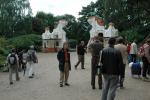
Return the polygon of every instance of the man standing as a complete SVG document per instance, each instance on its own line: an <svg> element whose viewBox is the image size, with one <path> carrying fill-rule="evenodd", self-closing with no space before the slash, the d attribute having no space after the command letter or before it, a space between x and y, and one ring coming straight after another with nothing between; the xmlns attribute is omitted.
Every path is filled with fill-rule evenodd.
<svg viewBox="0 0 150 100"><path fill-rule="evenodd" d="M115 38L110 38L108 42L109 42L109 47L103 49L101 58L102 68L103 83L102 96L102 100L114 100L115 96L116 88L117 90L117 85L119 81L119 76L122 71L121 72L123 62L122 62L123 60L122 59L121 52L118 50L114 48L114 47L116 40Z"/></svg>
<svg viewBox="0 0 150 100"><path fill-rule="evenodd" d="M81 62L81 68L84 69L85 69L84 66L84 56L86 51L85 46L85 45L84 41L81 41L81 42L77 47L78 61L76 65L75 64L75 68L76 70L78 66Z"/></svg>
<svg viewBox="0 0 150 100"><path fill-rule="evenodd" d="M146 81L148 80L147 74L148 70L148 67L150 67L150 40L149 38L143 46L144 49L143 52L144 53L142 58L143 64L143 70L142 77L143 75L143 80Z"/></svg>
<svg viewBox="0 0 150 100"><path fill-rule="evenodd" d="M13 83L12 76L13 78L13 72L17 73L16 74L16 81L19 81L20 80L19 75L18 69L19 67L19 59L17 54L16 53L16 49L12 49L11 53L7 56L7 62L9 66L9 75L10 85L14 84Z"/></svg>
<svg viewBox="0 0 150 100"><path fill-rule="evenodd" d="M88 48L88 51L90 51L92 55L91 64L91 83L92 89L95 89L95 80L97 73L97 68L96 68L99 63L100 56L100 52L103 48L103 43L99 41L99 38L98 37L94 37L94 43L90 44ZM98 79L99 89L102 89L102 77L100 73L98 76Z"/></svg>
<svg viewBox="0 0 150 100"><path fill-rule="evenodd" d="M71 70L71 68L70 55L68 47L68 43L66 41L63 45L63 48L58 52L57 57L57 58L59 62L60 77L60 87L64 87L63 86L64 81L66 86L70 86L70 84L68 82L69 74L69 70Z"/></svg>
<svg viewBox="0 0 150 100"><path fill-rule="evenodd" d="M36 53L35 49L34 51L34 46L32 46L34 45L30 46L30 48L27 53L28 55L28 68L27 66L28 72L28 77L30 78L34 78L35 73L34 72L35 63L38 63L38 59Z"/></svg>
<svg viewBox="0 0 150 100"><path fill-rule="evenodd" d="M131 45L130 50L131 59L132 60L130 61L135 63L136 61L136 57L138 56L136 56L138 51L137 48L137 44L135 43L135 39Z"/></svg>
<svg viewBox="0 0 150 100"><path fill-rule="evenodd" d="M122 69L123 67L122 71L124 71L120 73L122 73L120 76L119 80L120 84L120 88L123 88L125 86L123 84L125 76L125 68L126 66L128 53L127 52L127 47L128 46L124 45L124 39L123 38L119 38L117 41L117 45L115 45L115 48L118 49L121 53L123 60L123 64Z"/></svg>

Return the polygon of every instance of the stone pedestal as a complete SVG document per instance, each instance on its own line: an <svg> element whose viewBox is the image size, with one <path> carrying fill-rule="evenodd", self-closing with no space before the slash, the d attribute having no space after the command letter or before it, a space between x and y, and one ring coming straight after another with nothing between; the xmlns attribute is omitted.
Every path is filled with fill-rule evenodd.
<svg viewBox="0 0 150 100"><path fill-rule="evenodd" d="M47 47L43 46L42 51L46 53L51 52L57 52L59 48L57 47L59 47L59 43L60 39L45 39L42 41L47 41Z"/></svg>

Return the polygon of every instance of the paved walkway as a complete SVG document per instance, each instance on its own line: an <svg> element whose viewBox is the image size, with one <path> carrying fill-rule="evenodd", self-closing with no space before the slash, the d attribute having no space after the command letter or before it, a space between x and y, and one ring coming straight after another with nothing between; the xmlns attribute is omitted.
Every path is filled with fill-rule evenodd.
<svg viewBox="0 0 150 100"><path fill-rule="evenodd" d="M71 85L70 87L66 87L60 88L59 85L59 74L57 61L56 57L56 53L52 53L50 54L39 54L39 63L37 66L36 71L36 75L34 79L28 79L27 77L23 77L22 73L20 74L21 76L21 81L19 82L15 82L14 85L10 86L9 84L8 77L8 73L0 73L0 100L100 100L101 94L101 90L97 89L96 90L92 90L90 84L90 54L86 55L86 65L85 63L86 68L85 70L81 70L80 66L77 70L74 70L74 65L77 61L77 57L76 53L71 53L72 65L72 70L70 74L70 78L69 81ZM125 84L126 88L122 90L118 89L117 91L117 95L115 100L150 100L150 83L148 82L144 82L138 79L135 79L131 78L129 68L127 68Z"/></svg>

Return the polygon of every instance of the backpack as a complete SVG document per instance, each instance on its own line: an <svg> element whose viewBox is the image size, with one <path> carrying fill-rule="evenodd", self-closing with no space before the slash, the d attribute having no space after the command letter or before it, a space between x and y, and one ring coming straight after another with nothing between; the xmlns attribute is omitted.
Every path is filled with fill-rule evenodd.
<svg viewBox="0 0 150 100"><path fill-rule="evenodd" d="M22 63L25 63L23 64L27 63L27 57L28 57L26 53L23 53L22 56Z"/></svg>
<svg viewBox="0 0 150 100"><path fill-rule="evenodd" d="M34 61L32 62L36 63L36 58L35 51L29 51L28 54L29 54L28 57L28 61Z"/></svg>
<svg viewBox="0 0 150 100"><path fill-rule="evenodd" d="M11 65L13 65L17 64L17 61L16 54L11 54L8 59L8 63Z"/></svg>

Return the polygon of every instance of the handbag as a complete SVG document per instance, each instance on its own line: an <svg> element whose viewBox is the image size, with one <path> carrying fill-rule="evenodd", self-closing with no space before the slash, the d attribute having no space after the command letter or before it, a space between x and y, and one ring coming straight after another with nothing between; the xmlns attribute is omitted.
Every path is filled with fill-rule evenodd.
<svg viewBox="0 0 150 100"><path fill-rule="evenodd" d="M102 49L100 52L100 57L98 65L96 67L97 71L97 75L100 75L102 71L102 69L103 63L102 65L101 61Z"/></svg>

